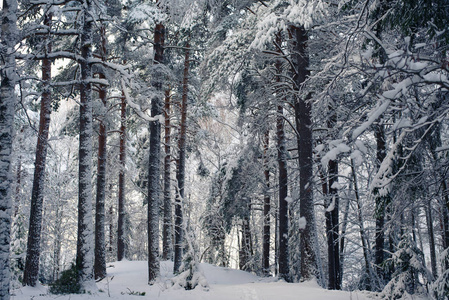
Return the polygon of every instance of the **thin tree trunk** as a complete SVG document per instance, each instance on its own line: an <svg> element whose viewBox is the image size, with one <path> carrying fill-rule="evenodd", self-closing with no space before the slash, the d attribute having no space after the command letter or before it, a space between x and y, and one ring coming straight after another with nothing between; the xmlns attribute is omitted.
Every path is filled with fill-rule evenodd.
<svg viewBox="0 0 449 300"><path fill-rule="evenodd" d="M338 190L332 186L337 182L338 170L338 163L334 160L330 160L328 166L329 178L328 176L329 184L328 186L329 190L328 204L326 208L326 226L328 246L328 266L329 276L328 289L333 290L341 290L341 284L339 242L339 223L338 219L339 209L339 201Z"/></svg>
<svg viewBox="0 0 449 300"><path fill-rule="evenodd" d="M349 211L350 203L350 199L346 199L345 206L343 216L342 227L340 237L340 249L339 253L340 257L340 287L342 287L342 279L344 272L343 273L344 269L345 249L346 233L348 222Z"/></svg>
<svg viewBox="0 0 449 300"><path fill-rule="evenodd" d="M107 154L106 146L107 142L106 115L103 115L99 125L98 148L97 178L96 195L95 231L95 250L94 269L95 279L101 279L106 277L105 241L105 198L106 176ZM101 52L102 60L106 61L106 36L105 27L101 26L101 33L102 43ZM99 97L103 105L104 111L106 111L107 91L105 86L99 86ZM102 73L98 76L103 79L107 77Z"/></svg>
<svg viewBox="0 0 449 300"><path fill-rule="evenodd" d="M150 123L150 140L148 192L148 267L149 273L148 282L151 286L155 281L160 272L159 249L159 198L160 190L159 186L160 172L160 155L161 133L161 125L159 121L154 121ZM163 57L165 34L165 27L160 23L155 26L154 41L155 56L154 58L156 64L163 64ZM156 97L153 97L151 105L151 113L152 117L158 116L162 114L162 102L158 94ZM156 78L155 88L158 92L162 90L162 78Z"/></svg>
<svg viewBox="0 0 449 300"><path fill-rule="evenodd" d="M16 45L16 38L18 37L17 22L17 0L3 0L3 7L1 13L1 55L3 60L0 71L1 78L0 89L0 175L0 274L0 299L9 300L10 270L9 266L10 240L13 190L12 189L11 160L13 133L14 117L14 107L16 100L15 90L16 80L16 64L13 50Z"/></svg>
<svg viewBox="0 0 449 300"><path fill-rule="evenodd" d="M428 199L428 204L425 208L427 225L429 240L430 256L431 260L431 264L432 274L434 278L437 278L438 276L436 262L437 264L436 257L436 251L435 240L433 224L432 213L431 199Z"/></svg>
<svg viewBox="0 0 449 300"><path fill-rule="evenodd" d="M168 88L165 92L165 107L164 111L165 121L165 143L164 148L165 152L164 161L164 196L163 219L163 233L162 237L163 245L163 251L162 258L165 260L171 259L172 253L172 216L171 193L171 138L170 105L170 91Z"/></svg>
<svg viewBox="0 0 449 300"><path fill-rule="evenodd" d="M300 184L300 216L305 218L307 224L301 233L300 253L301 251L301 275L304 280L309 280L318 275L317 272L317 262L316 253L317 247L316 243L317 239L316 234L313 195L313 175L312 171L313 167L313 159L312 146L313 142L311 112L312 107L308 97L304 98L297 97L295 101L295 117L297 130L299 135L297 139L299 152ZM295 67L294 74L295 90L299 90L311 72L308 69L309 63L309 59L306 47L307 47L308 35L304 27L290 26L290 32L292 36L292 61Z"/></svg>
<svg viewBox="0 0 449 300"><path fill-rule="evenodd" d="M119 156L120 164L118 192L118 216L117 239L117 256L118 262L126 258L125 227L126 210L125 185L126 158L126 103L125 98L123 95L121 98L121 116L120 139L120 154Z"/></svg>
<svg viewBox="0 0 449 300"><path fill-rule="evenodd" d="M288 247L289 241L289 224L288 203L286 199L288 195L288 183L287 162L287 158L285 142L284 116L282 100L283 100L282 91L279 86L280 86L281 79L280 75L282 71L282 65L280 60L278 60L275 65L276 71L276 83L275 92L278 102L277 107L276 124L278 173L279 195L278 200L279 206L279 277L288 282L291 280L289 275L290 271L289 262L289 251ZM282 36L279 31L276 35L276 41L277 45L282 45Z"/></svg>
<svg viewBox="0 0 449 300"><path fill-rule="evenodd" d="M269 258L270 254L270 214L271 208L270 187L270 175L268 163L269 138L269 130L267 130L264 137L264 163L265 188L264 201L264 210L263 217L264 215L263 240L262 267L265 275L268 275L270 270Z"/></svg>
<svg viewBox="0 0 449 300"><path fill-rule="evenodd" d="M287 172L286 151L284 129L283 108L281 104L279 104L277 110L277 136L278 158L279 184L279 276L288 282L290 280L289 275L288 234L289 233L288 202L286 201L288 190L287 181L288 183Z"/></svg>
<svg viewBox="0 0 449 300"><path fill-rule="evenodd" d="M384 196L379 195L379 191L376 189L374 193L376 201L375 204L375 215L376 223L374 256L375 254L375 263L377 270L377 274L379 278L384 278L385 276L383 268L381 266L384 261L385 241L384 229L385 219L385 207L386 205ZM382 125L378 125L375 130L375 135L377 146L377 168L378 170L382 162L386 156L386 147L384 130Z"/></svg>
<svg viewBox="0 0 449 300"><path fill-rule="evenodd" d="M338 189L333 185L338 183L338 163L335 159L328 162L328 193L325 216L326 220L326 230L328 246L328 270L329 272L328 289L333 290L341 290L341 271L339 247L339 200ZM329 110L331 114L327 122L329 130L331 130L335 127L337 122L336 107L333 105L329 105Z"/></svg>
<svg viewBox="0 0 449 300"><path fill-rule="evenodd" d="M38 137L37 142L33 183L30 212L30 218L28 235L26 259L23 282L24 285L35 286L38 280L40 251L42 224L42 218L43 202L45 183L45 172L49 130L51 109L51 90L50 86L51 80L51 59L44 59L42 62L42 70L43 92L41 98L41 106ZM44 25L51 27L51 14L45 16ZM51 41L48 39L45 51L47 54L51 53Z"/></svg>
<svg viewBox="0 0 449 300"><path fill-rule="evenodd" d="M360 199L358 187L358 183L357 176L355 170L354 162L351 158L351 169L354 187L354 191L357 205L357 215L359 224L361 241L362 243L364 260L365 264L366 271L369 277L370 286L365 288L369 290L372 289L377 289L379 285L376 275L372 269L370 261L371 256L370 251L371 248L369 242L364 226L364 222L362 214L362 209L360 203Z"/></svg>
<svg viewBox="0 0 449 300"><path fill-rule="evenodd" d="M179 150L179 158L177 162L177 174L176 174L178 185L178 192L176 197L175 212L175 227L174 260L174 273L178 273L181 265L183 246L183 219L182 202L184 199L185 175L185 166L186 144L187 122L187 107L188 93L189 91L188 86L190 59L190 45L188 41L185 46L185 55L183 79L183 88L181 108L181 114L180 133L178 146Z"/></svg>
<svg viewBox="0 0 449 300"><path fill-rule="evenodd" d="M87 5L84 9L84 22L81 37L81 63L80 106L80 118L79 127L80 131L79 138L79 188L78 211L78 223L77 246L76 263L79 273L79 281L83 284L93 281L94 275L93 269L94 259L93 227L92 210L92 185L91 181L92 171L92 156L93 152L92 143L93 128L92 119L92 87L90 81L92 77L92 68L90 62L93 56L92 53L93 20L90 15L93 10L93 4L91 0L86 0Z"/></svg>

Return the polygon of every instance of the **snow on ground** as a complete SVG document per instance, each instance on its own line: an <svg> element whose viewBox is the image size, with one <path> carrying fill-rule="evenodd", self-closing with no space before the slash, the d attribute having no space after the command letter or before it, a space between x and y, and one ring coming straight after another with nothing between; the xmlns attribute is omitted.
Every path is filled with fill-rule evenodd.
<svg viewBox="0 0 449 300"><path fill-rule="evenodd" d="M54 299L63 300L94 299L98 300L109 299L133 299L200 300L204 299L217 300L232 300L236 299L247 300L287 300L291 299L318 300L351 300L372 300L368 293L360 292L329 291L321 288L315 283L311 282L290 284L270 278L261 278L249 273L233 269L216 267L208 264L200 264L210 286L208 290L198 287L194 290L188 291L172 288L171 284L173 262L161 262L161 276L157 283L152 286L147 285L147 263L140 261L124 261L108 264L108 277L97 284L99 290L91 294L71 295L53 295L47 294L46 287L42 286L35 288L26 287L13 291L14 295L10 299L17 300L41 300Z"/></svg>

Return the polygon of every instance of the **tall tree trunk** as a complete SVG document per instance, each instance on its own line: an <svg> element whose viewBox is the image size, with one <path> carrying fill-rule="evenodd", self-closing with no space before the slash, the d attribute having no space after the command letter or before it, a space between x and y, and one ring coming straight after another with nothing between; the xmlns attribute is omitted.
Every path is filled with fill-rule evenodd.
<svg viewBox="0 0 449 300"><path fill-rule="evenodd" d="M329 274L328 285L328 289L333 290L341 290L341 273L339 245L339 202L338 189L333 185L338 183L338 163L335 159L328 162L328 195L325 207L326 209L325 213L326 223L326 230L328 249L328 270ZM329 105L329 110L331 114L327 122L329 130L331 130L336 126L337 118L334 105Z"/></svg>
<svg viewBox="0 0 449 300"><path fill-rule="evenodd" d="M12 206L12 192L11 159L13 134L14 116L14 107L16 100L15 90L16 78L16 64L14 54L14 49L16 45L16 38L19 36L16 23L17 21L17 0L3 0L3 7L1 13L1 46L0 51L2 62L0 73L1 77L0 90L0 187L0 289L0 299L9 300L10 271L9 264L10 241Z"/></svg>
<svg viewBox="0 0 449 300"><path fill-rule="evenodd" d="M94 269L95 279L101 279L106 277L105 239L105 199L106 177L107 153L107 147L106 149L107 139L106 116L107 115L103 114L99 125L98 148L97 178L96 195L95 229L95 250ZM106 62L106 34L104 24L101 28L101 35L102 43L101 52L102 60ZM107 91L105 86L99 86L99 97L103 105L104 112L106 111ZM99 76L102 80L106 78L105 74L101 73Z"/></svg>
<svg viewBox="0 0 449 300"><path fill-rule="evenodd" d="M334 187L334 183L339 182L337 181L338 171L338 162L331 160L328 165L329 177L329 202L326 208L326 226L328 245L328 257L329 283L328 288L332 290L337 290L341 289L340 259L339 246L339 223L338 219L339 209L339 201L338 190Z"/></svg>
<svg viewBox="0 0 449 300"><path fill-rule="evenodd" d="M126 103L124 95L122 95L121 102L121 116L120 139L120 153L119 158L120 162L118 200L118 216L117 239L117 256L118 262L126 258L125 227L126 210L125 187L126 156Z"/></svg>
<svg viewBox="0 0 449 300"><path fill-rule="evenodd" d="M181 114L180 133L178 146L179 150L179 157L177 163L177 174L176 174L178 185L178 192L176 197L175 212L175 232L174 255L174 273L178 273L181 265L183 246L183 219L182 202L184 201L185 175L186 138L187 128L187 109L188 93L189 91L188 86L190 59L190 45L188 41L185 46L185 55L183 79L183 88L181 108Z"/></svg>
<svg viewBox="0 0 449 300"><path fill-rule="evenodd" d="M307 97L303 98L297 97L295 104L295 117L297 130L299 135L297 140L298 144L299 154L300 184L300 216L305 218L306 225L301 234L300 253L301 251L301 275L304 280L310 280L317 275L317 260L315 252L317 248L316 241L317 241L315 224L315 220L313 198L313 155L312 150L313 138L312 136L311 103ZM290 30L292 37L292 61L295 67L294 74L295 89L299 90L311 72L308 69L309 63L309 59L306 47L307 47L308 35L303 26L297 27L291 25Z"/></svg>
<svg viewBox="0 0 449 300"><path fill-rule="evenodd" d="M84 21L81 36L81 59L80 63L81 67L80 100L79 145L79 188L78 211L78 227L77 242L76 265L79 271L79 281L83 284L93 281L94 275L93 269L94 259L92 204L92 185L91 181L92 173L92 156L93 152L92 141L93 130L92 117L92 87L90 81L92 78L92 69L90 61L93 57L92 52L93 20L90 14L93 12L93 4L91 0L86 0L87 5L84 9Z"/></svg>
<svg viewBox="0 0 449 300"><path fill-rule="evenodd" d="M270 214L271 208L270 188L270 175L268 163L269 138L269 130L267 130L264 137L264 158L263 156L265 183L264 206L264 210L263 214L264 218L263 236L263 242L262 265L263 271L265 275L268 275L270 270L269 257L270 259Z"/></svg>
<svg viewBox="0 0 449 300"><path fill-rule="evenodd" d="M385 217L385 208L386 204L385 197L380 195L378 189L374 190L375 200L375 217L376 221L375 240L375 246L374 250L375 262L378 277L382 279L385 275L382 266L383 261L384 263L385 239L384 231ZM375 129L375 135L377 147L377 169L379 169L382 162L386 156L386 146L384 130L382 125L378 125Z"/></svg>
<svg viewBox="0 0 449 300"><path fill-rule="evenodd" d="M289 227L288 204L286 200L288 191L288 185L286 153L285 141L283 107L280 103L277 108L277 136L278 158L279 184L279 276L285 280L290 282L289 273L289 258L288 251L289 253L288 244Z"/></svg>
<svg viewBox="0 0 449 300"><path fill-rule="evenodd" d="M150 122L150 140L148 192L148 265L149 274L148 281L150 285L154 283L160 272L159 249L159 198L160 190L159 186L160 172L160 157L161 135L161 125L159 121ZM165 34L165 27L160 23L155 26L154 41L155 56L154 58L156 64L163 64L163 57ZM151 105L151 113L152 117L158 116L162 114L162 102L159 95L153 97ZM158 92L162 90L162 78L156 78L155 87Z"/></svg>
<svg viewBox="0 0 449 300"><path fill-rule="evenodd" d="M279 205L279 276L288 282L290 281L289 251L288 247L289 241L289 224L288 203L286 199L288 195L288 184L287 161L287 156L285 142L284 115L282 100L283 100L282 91L280 87L282 68L281 60L277 60L275 65L276 71L276 81L277 85L275 89L275 93L278 100L276 120L277 148L278 175L279 193L278 201ZM277 45L282 45L282 36L279 31L276 35L276 41Z"/></svg>
<svg viewBox="0 0 449 300"><path fill-rule="evenodd" d="M38 137L37 142L33 183L30 212L30 218L28 235L26 259L23 282L24 285L35 286L38 280L40 248L41 239L43 202L45 183L45 171L50 121L51 107L51 90L50 86L51 80L51 59L44 59L42 62L42 70L43 92L41 98L41 106ZM51 14L45 16L43 25L51 27L51 21L52 17ZM51 41L48 39L45 49L46 54L51 53Z"/></svg>
<svg viewBox="0 0 449 300"><path fill-rule="evenodd" d="M170 105L171 98L170 95L170 91L168 88L165 92L165 106L164 110L165 122L165 141L164 148L165 152L164 161L164 186L163 221L163 231L162 236L163 246L163 251L162 258L165 260L171 259L172 253L172 216L171 193L171 138Z"/></svg>

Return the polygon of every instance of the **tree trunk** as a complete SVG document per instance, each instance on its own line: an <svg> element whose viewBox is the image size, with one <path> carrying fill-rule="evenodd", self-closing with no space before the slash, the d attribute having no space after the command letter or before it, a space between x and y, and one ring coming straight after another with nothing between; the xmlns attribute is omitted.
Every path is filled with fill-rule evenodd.
<svg viewBox="0 0 449 300"><path fill-rule="evenodd" d="M279 103L277 110L277 136L278 158L279 184L279 277L287 281L290 281L289 274L289 258L288 251L289 253L288 245L289 237L288 239L289 229L288 204L286 200L288 191L288 186L286 153L285 140L283 112L283 106Z"/></svg>
<svg viewBox="0 0 449 300"><path fill-rule="evenodd" d="M329 274L328 285L328 289L333 290L341 290L341 273L339 245L339 202L338 189L333 185L338 183L338 163L335 159L328 162L328 197L326 197L325 213L326 223L326 230L328 249L328 270ZM335 112L336 108L330 105L329 110L331 114L327 122L329 130L332 130L335 126L337 122L337 116Z"/></svg>
<svg viewBox="0 0 449 300"><path fill-rule="evenodd" d="M180 132L178 148L179 148L179 157L177 163L177 174L176 174L178 185L178 192L176 197L175 212L175 227L174 260L174 273L178 273L181 265L183 246L183 218L182 203L184 199L185 173L186 138L187 124L187 105L189 88L188 90L189 69L190 61L190 46L188 41L185 47L185 57L183 79L183 89L181 109L181 115Z"/></svg>
<svg viewBox="0 0 449 300"><path fill-rule="evenodd" d="M316 234L313 195L313 175L312 171L313 167L313 156L312 149L313 139L312 135L311 104L308 97L303 98L297 97L295 101L295 118L297 130L299 135L297 140L299 152L300 186L300 216L305 218L306 225L301 234L300 253L301 251L301 275L304 280L310 280L317 275L316 251L317 247L316 243L317 239ZM295 67L294 76L295 90L299 90L311 72L308 69L309 63L309 59L306 47L307 47L308 35L304 27L291 26L290 31L292 38L292 61Z"/></svg>
<svg viewBox="0 0 449 300"><path fill-rule="evenodd" d="M251 271L251 266L249 265L252 255L253 255L252 250L252 243L250 225L250 219L249 215L245 216L242 220L242 237L240 247L239 268L240 270ZM249 213L249 206L248 208L248 215Z"/></svg>
<svg viewBox="0 0 449 300"><path fill-rule="evenodd" d="M288 203L286 199L288 195L288 184L287 161L287 156L285 142L284 115L282 102L283 100L282 91L280 88L282 68L281 61L278 59L275 64L276 72L276 82L275 93L278 102L277 107L276 124L277 146L278 177L279 191L279 195L278 200L279 206L279 277L288 282L290 281L289 252L288 246L289 242L289 224ZM282 36L279 31L276 35L276 41L277 45L282 45Z"/></svg>
<svg viewBox="0 0 449 300"><path fill-rule="evenodd" d="M165 121L165 143L164 148L165 152L164 161L164 196L163 219L163 231L162 236L163 246L163 252L162 256L163 260L171 259L172 255L172 216L171 193L171 169L170 171L171 163L171 139L170 104L171 99L170 95L170 91L168 88L165 92L165 107L164 111Z"/></svg>
<svg viewBox="0 0 449 300"><path fill-rule="evenodd" d="M107 154L106 146L107 142L106 115L103 114L99 125L98 148L97 178L96 195L95 231L95 248L94 271L96 280L106 278L105 240L105 198L106 176ZM99 86L99 97L103 105L104 112L106 111L107 91L105 86ZM101 55L104 62L106 59L106 44L105 27L101 27L102 48ZM107 77L102 73L98 76L103 79Z"/></svg>
<svg viewBox="0 0 449 300"><path fill-rule="evenodd" d="M375 254L375 263L378 277L382 279L385 276L382 266L381 266L384 261L385 241L384 229L385 219L385 207L386 205L384 196L379 195L379 191L374 189L375 201L375 215L376 223L374 256ZM375 129L375 135L377 146L377 168L378 170L382 162L386 156L386 147L384 130L382 125L378 125Z"/></svg>
<svg viewBox="0 0 449 300"><path fill-rule="evenodd" d="M269 262L270 254L270 214L271 208L270 188L270 175L268 163L269 138L269 130L267 130L264 137L264 163L264 169L265 183L264 206L264 210L263 214L264 218L263 237L263 242L262 265L263 271L265 275L268 275L270 271L270 266Z"/></svg>
<svg viewBox="0 0 449 300"><path fill-rule="evenodd" d="M349 211L350 207L350 198L346 199L343 216L341 231L340 238L340 248L339 252L340 258L340 287L342 287L342 279L344 272L345 247L347 245L345 244L346 238L346 232L348 224Z"/></svg>
<svg viewBox="0 0 449 300"><path fill-rule="evenodd" d="M159 121L150 122L150 140L148 192L148 267L149 273L148 282L152 286L160 272L159 249L159 198L160 190L159 186L160 172L161 125ZM163 57L165 33L165 27L160 23L155 26L154 41L155 56L154 59L156 64L163 64ZM154 96L151 103L151 113L152 117L158 116L162 114L162 102L158 94L155 98ZM158 92L162 90L162 78L156 78L155 87Z"/></svg>
<svg viewBox="0 0 449 300"><path fill-rule="evenodd" d="M17 0L3 0L3 7L1 13L1 56L3 60L1 65L0 104L0 299L9 300L10 271L9 264L11 222L12 208L12 197L13 193L12 188L11 163L14 117L14 107L16 100L15 90L16 78L16 66L14 54L14 49L16 45L16 38L19 36L16 23L17 21Z"/></svg>
<svg viewBox="0 0 449 300"><path fill-rule="evenodd" d="M92 87L90 81L92 78L92 68L89 61L93 58L92 52L93 20L90 15L93 10L93 4L91 0L86 0L87 5L84 9L84 22L81 37L81 58L80 62L81 68L80 100L79 145L79 188L78 211L78 223L77 246L76 263L79 273L79 281L83 284L93 281L94 275L93 270L94 258L92 204L92 185L91 181L92 173L92 137L93 133L92 114Z"/></svg>
<svg viewBox="0 0 449 300"><path fill-rule="evenodd" d="M118 262L126 258L125 227L126 210L125 187L126 156L126 103L124 94L121 99L121 116L120 139L120 153L119 158L120 162L118 200L118 211L117 244L117 256Z"/></svg>
<svg viewBox="0 0 449 300"><path fill-rule="evenodd" d="M45 172L49 130L51 109L51 59L44 59L42 62L42 70L43 92L41 98L41 106L38 137L37 142L33 183L30 212L30 218L28 235L26 259L23 282L24 285L35 286L38 280L40 248L41 240L43 202L45 183ZM51 26L51 14L44 17L44 26ZM45 48L46 54L51 53L51 42L49 39Z"/></svg>
<svg viewBox="0 0 449 300"><path fill-rule="evenodd" d="M328 202L326 208L326 227L328 247L328 266L329 276L328 289L333 290L341 290L341 284L339 242L339 223L338 219L339 209L339 204L338 189L333 188L333 184L337 182L338 170L338 163L334 160L330 160L328 166L329 178L329 185L328 183L329 193Z"/></svg>

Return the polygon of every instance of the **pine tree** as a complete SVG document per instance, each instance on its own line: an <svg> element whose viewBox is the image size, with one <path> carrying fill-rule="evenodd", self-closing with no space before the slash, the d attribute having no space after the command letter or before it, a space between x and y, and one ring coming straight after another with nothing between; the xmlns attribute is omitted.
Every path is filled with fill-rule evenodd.
<svg viewBox="0 0 449 300"><path fill-rule="evenodd" d="M160 190L159 186L160 176L160 156L161 134L161 125L159 121L154 121L150 123L150 138L148 184L148 265L149 275L148 282L150 285L154 283L160 271L159 252L159 198ZM165 28L161 22L155 25L154 38L154 46L155 52L154 60L160 69L164 62L163 52L164 54ZM160 95L158 94L152 98L151 107L151 117L161 116L162 112L162 103ZM156 74L155 82L154 86L159 94L162 90L162 79L160 74Z"/></svg>
<svg viewBox="0 0 449 300"><path fill-rule="evenodd" d="M81 59L80 63L81 69L80 100L79 141L79 184L78 217L77 249L76 258L76 267L79 271L79 281L86 289L93 282L94 276L94 234L92 214L92 185L91 181L92 171L92 156L93 152L92 145L93 124L92 119L92 68L91 64L92 54L94 22L93 18L95 14L93 1L89 0L84 0L83 19L81 35Z"/></svg>
<svg viewBox="0 0 449 300"><path fill-rule="evenodd" d="M27 252L24 274L24 285L35 286L38 280L41 236L42 216L44 192L45 174L49 131L52 99L50 83L51 83L51 61L48 57L42 60L42 80L44 84L43 88L43 92L41 96L41 105L38 137L37 141L36 152L34 176L32 193L30 218L28 235ZM52 22L52 15L51 13L44 16L44 26L51 28ZM51 37L49 36L46 41L46 45L44 46L45 56L51 53Z"/></svg>

